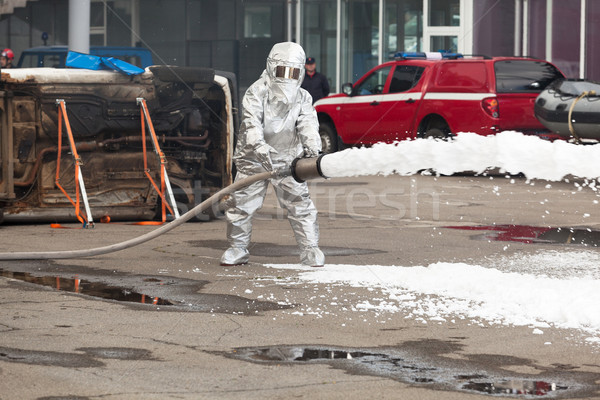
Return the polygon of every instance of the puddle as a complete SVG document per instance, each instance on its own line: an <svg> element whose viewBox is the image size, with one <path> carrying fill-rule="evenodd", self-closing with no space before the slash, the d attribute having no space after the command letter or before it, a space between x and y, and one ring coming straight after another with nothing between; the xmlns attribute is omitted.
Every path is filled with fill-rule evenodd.
<svg viewBox="0 0 600 400"><path fill-rule="evenodd" d="M492 395L529 398L535 396L544 396L556 398L573 396L584 387L580 384L566 383L572 381L572 376L565 378L565 382L559 382L556 377L524 376L501 369L502 357L492 361L487 369L477 361L455 360L445 357L426 355L414 355L420 346L410 346L410 351L399 348L385 349L349 349L333 347L272 346L274 347L259 347L237 348L233 352L217 353L228 357L256 363L279 364L327 364L334 368L342 369L352 374L384 377L415 385L425 385L435 390L477 392ZM478 355L473 355L473 359L478 359Z"/></svg>
<svg viewBox="0 0 600 400"><path fill-rule="evenodd" d="M40 351L14 348L4 347L0 347L0 361L7 362L47 366L56 367L56 366L68 368L94 368L105 367L104 363L87 354L47 351Z"/></svg>
<svg viewBox="0 0 600 400"><path fill-rule="evenodd" d="M97 359L139 360L148 361L156 360L152 355L150 350L135 348L122 348L118 347L102 348L103 347L95 348L92 347L76 349L76 353L32 350L4 347L0 346L0 361L35 365L58 366L68 368L93 368L104 367L105 363Z"/></svg>
<svg viewBox="0 0 600 400"><path fill-rule="evenodd" d="M448 229L453 229L475 231L490 231L479 235L475 235L470 238L477 240L502 241L511 241L531 244L534 243L578 245L590 247L598 247L600 244L600 231L593 230L588 228L561 228L539 227L523 225L492 225L488 226L444 226Z"/></svg>
<svg viewBox="0 0 600 400"><path fill-rule="evenodd" d="M203 293L204 288L210 281L168 276L136 275L115 271L109 271L81 266L64 265L43 261L36 261L11 264L10 268L0 268L0 276L53 288L57 290L79 294L99 299L119 302L136 310L168 312L201 312L246 315L260 315L261 312L293 308L294 305L281 304L266 300L253 299L229 294Z"/></svg>
<svg viewBox="0 0 600 400"><path fill-rule="evenodd" d="M112 286L99 282L93 282L83 279L77 277L73 278L67 278L56 276L35 276L26 272L13 272L0 269L0 276L10 278L54 288L58 290L76 293L96 297L124 302L130 302L157 305L173 305L173 303L159 297L154 297L141 293L136 292L130 289Z"/></svg>
<svg viewBox="0 0 600 400"><path fill-rule="evenodd" d="M544 396L558 390L566 390L569 388L565 386L558 386L554 383L540 381L506 380L507 381L495 382L497 383L487 382L481 383L473 382L463 385L464 390L465 389L492 394L496 394L536 396Z"/></svg>

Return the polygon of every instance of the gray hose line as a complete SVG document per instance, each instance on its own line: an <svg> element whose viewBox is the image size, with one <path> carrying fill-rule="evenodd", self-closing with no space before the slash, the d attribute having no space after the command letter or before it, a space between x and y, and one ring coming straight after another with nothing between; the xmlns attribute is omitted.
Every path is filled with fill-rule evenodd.
<svg viewBox="0 0 600 400"><path fill-rule="evenodd" d="M260 173L237 181L219 191L175 220L152 231L138 237L122 242L107 246L89 249L58 251L36 252L24 252L0 253L0 260L23 260L46 259L63 259L87 257L114 252L138 245L155 238L173 229L186 222L199 213L207 209L226 195L259 181L265 180L277 176L281 176L281 171L274 171Z"/></svg>

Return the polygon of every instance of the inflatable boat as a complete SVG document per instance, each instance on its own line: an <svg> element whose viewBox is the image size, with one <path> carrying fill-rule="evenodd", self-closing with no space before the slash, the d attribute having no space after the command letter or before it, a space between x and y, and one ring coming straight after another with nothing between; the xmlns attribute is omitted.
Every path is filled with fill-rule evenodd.
<svg viewBox="0 0 600 400"><path fill-rule="evenodd" d="M591 81L567 79L560 79L551 83L536 99L534 110L536 117L546 128L564 138L573 138L578 141L585 139L600 140L600 83Z"/></svg>

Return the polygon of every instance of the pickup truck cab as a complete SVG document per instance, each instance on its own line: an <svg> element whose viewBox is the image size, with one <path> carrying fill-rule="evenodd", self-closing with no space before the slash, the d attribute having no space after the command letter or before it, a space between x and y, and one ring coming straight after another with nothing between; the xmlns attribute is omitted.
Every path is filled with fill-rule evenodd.
<svg viewBox="0 0 600 400"><path fill-rule="evenodd" d="M65 63L68 51L68 46L41 46L31 48L23 51L16 66L18 68L46 67L65 68ZM103 46L90 46L90 50L89 54L104 57L114 57L135 65L141 68L145 68L154 64L152 54L148 49L139 47Z"/></svg>
<svg viewBox="0 0 600 400"><path fill-rule="evenodd" d="M354 84L344 84L342 93L319 100L315 105L319 120L324 152L336 151L346 145L371 144L378 142L392 142L420 137L448 137L460 132L473 132L484 135L488 135L507 130L514 130L529 134L546 134L550 132L535 118L534 103L536 98L553 80L565 77L558 68L543 60L519 57L466 57L460 54L439 52L434 54L416 53L397 53L395 61L386 62L372 69Z"/></svg>

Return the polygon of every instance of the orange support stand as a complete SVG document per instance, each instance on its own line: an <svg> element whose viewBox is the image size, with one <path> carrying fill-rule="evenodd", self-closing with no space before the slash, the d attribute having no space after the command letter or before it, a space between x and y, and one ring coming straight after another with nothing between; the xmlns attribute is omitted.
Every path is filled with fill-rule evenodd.
<svg viewBox="0 0 600 400"><path fill-rule="evenodd" d="M82 223L84 228L93 228L94 224L91 213L83 180L80 169L82 162L78 154L68 118L66 108L65 101L57 98L56 103L58 107L58 144L57 161L55 181L56 186L61 190L75 208L75 213L78 220ZM74 202L60 183L60 168L62 141L62 135L63 119L65 125L74 162L75 178L75 195L76 199ZM81 215L80 208L80 189L83 199L87 217ZM60 225L53 225L53 227L60 227Z"/></svg>
<svg viewBox="0 0 600 400"><path fill-rule="evenodd" d="M137 103L140 107L142 131L142 140L144 163L144 171L156 191L162 200L162 222L155 224L163 224L166 220L166 207L174 215L176 219L180 217L174 198L167 172L166 167L167 162L166 157L160 148L156 134L148 111L145 99L141 98L137 98ZM160 189L150 174L147 161L146 140L146 125L148 126L150 133L155 153L159 156L160 162ZM171 205L170 207L165 197L165 188L167 191ZM149 221L142 224L149 224L152 222Z"/></svg>

